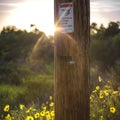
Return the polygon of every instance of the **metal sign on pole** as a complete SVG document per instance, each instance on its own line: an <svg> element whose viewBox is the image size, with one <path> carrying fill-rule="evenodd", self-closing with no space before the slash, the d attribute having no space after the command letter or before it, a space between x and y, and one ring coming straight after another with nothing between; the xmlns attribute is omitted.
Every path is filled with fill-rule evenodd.
<svg viewBox="0 0 120 120"><path fill-rule="evenodd" d="M55 43L55 47L54 51L55 55L55 82L54 86L55 102L55 120L88 120L90 119L89 114L90 110L89 103L89 54L89 46L90 42L89 40L90 34L89 30L90 22L90 1L88 0L54 0L55 8L54 7L55 15L54 13L55 19L55 24L57 28L60 28L55 33L54 37Z"/></svg>
<svg viewBox="0 0 120 120"><path fill-rule="evenodd" d="M60 21L59 19L60 22L61 32L66 33L70 33L74 32L74 28L73 13L73 3L71 2L69 3L63 3L59 4L59 17Z"/></svg>

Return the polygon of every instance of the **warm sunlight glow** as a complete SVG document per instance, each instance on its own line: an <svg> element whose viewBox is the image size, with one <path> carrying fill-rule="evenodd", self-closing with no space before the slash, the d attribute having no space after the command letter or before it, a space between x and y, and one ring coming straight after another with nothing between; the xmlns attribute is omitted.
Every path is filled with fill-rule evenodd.
<svg viewBox="0 0 120 120"><path fill-rule="evenodd" d="M0 32L3 28L3 27L11 25L15 26L19 29L25 29L29 31L32 31L34 27L32 29L29 25L34 24L37 29L46 33L46 35L53 35L54 33L54 0L0 0ZM120 11L119 3L117 2L120 0L91 0L90 3L90 21L91 23L94 22L98 24L99 25L102 23L106 28L108 24L111 21L119 21L120 19L119 15ZM74 9L76 9L75 7ZM58 31L58 28L57 29Z"/></svg>
<svg viewBox="0 0 120 120"><path fill-rule="evenodd" d="M54 33L54 15L53 17L54 10L53 3L52 1L54 0L28 0L28 1L26 0L25 2L16 4L16 7L12 12L11 16L9 18L9 22L14 25L15 25L19 28L25 29L29 31L33 30L32 29L30 26L30 24L34 24L36 27L38 29L44 32L48 35L53 35Z"/></svg>
<svg viewBox="0 0 120 120"><path fill-rule="evenodd" d="M61 30L59 27L55 26L54 27L54 32L62 31Z"/></svg>

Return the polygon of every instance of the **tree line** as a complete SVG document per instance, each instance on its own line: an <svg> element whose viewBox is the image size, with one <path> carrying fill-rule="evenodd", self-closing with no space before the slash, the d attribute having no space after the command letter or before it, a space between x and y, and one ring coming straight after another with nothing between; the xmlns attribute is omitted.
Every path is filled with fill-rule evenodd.
<svg viewBox="0 0 120 120"><path fill-rule="evenodd" d="M120 74L119 76L120 68L120 22L110 22L107 28L104 27L102 23L99 28L96 23L92 23L91 26L91 40L90 53L91 63L91 67L96 67L97 71L99 71L98 75L99 74L109 77L109 78L114 79L115 82L120 83Z"/></svg>

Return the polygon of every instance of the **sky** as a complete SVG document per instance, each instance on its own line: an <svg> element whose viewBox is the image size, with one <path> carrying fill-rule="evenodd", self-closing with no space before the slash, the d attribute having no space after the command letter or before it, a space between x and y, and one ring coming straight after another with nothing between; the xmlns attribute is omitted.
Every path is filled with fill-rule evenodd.
<svg viewBox="0 0 120 120"><path fill-rule="evenodd" d="M114 22L120 21L120 0L91 0L90 4L91 6L91 22L95 22L99 24L103 23L106 27L110 21L116 21Z"/></svg>
<svg viewBox="0 0 120 120"><path fill-rule="evenodd" d="M17 28L31 30L30 25L31 24L35 24L37 28L43 31L47 34L53 34L54 32L54 0L0 0L0 30L2 30L3 26L13 25L17 27ZM120 21L120 0L90 0L90 19L91 23L95 21L98 25L102 23L106 26L107 26L110 21L116 21L114 22Z"/></svg>

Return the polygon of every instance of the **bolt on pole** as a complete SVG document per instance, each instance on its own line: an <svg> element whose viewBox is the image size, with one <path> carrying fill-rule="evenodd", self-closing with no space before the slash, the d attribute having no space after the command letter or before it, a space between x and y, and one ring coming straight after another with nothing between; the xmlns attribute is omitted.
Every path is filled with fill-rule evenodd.
<svg viewBox="0 0 120 120"><path fill-rule="evenodd" d="M54 50L55 58L54 57L55 63L55 80L54 84L55 104L55 120L88 120L90 119L89 114L90 114L89 95L89 76L90 72L89 67L89 56L90 34L90 1L88 0L54 0L54 14L56 30L54 37L55 42L55 46Z"/></svg>

